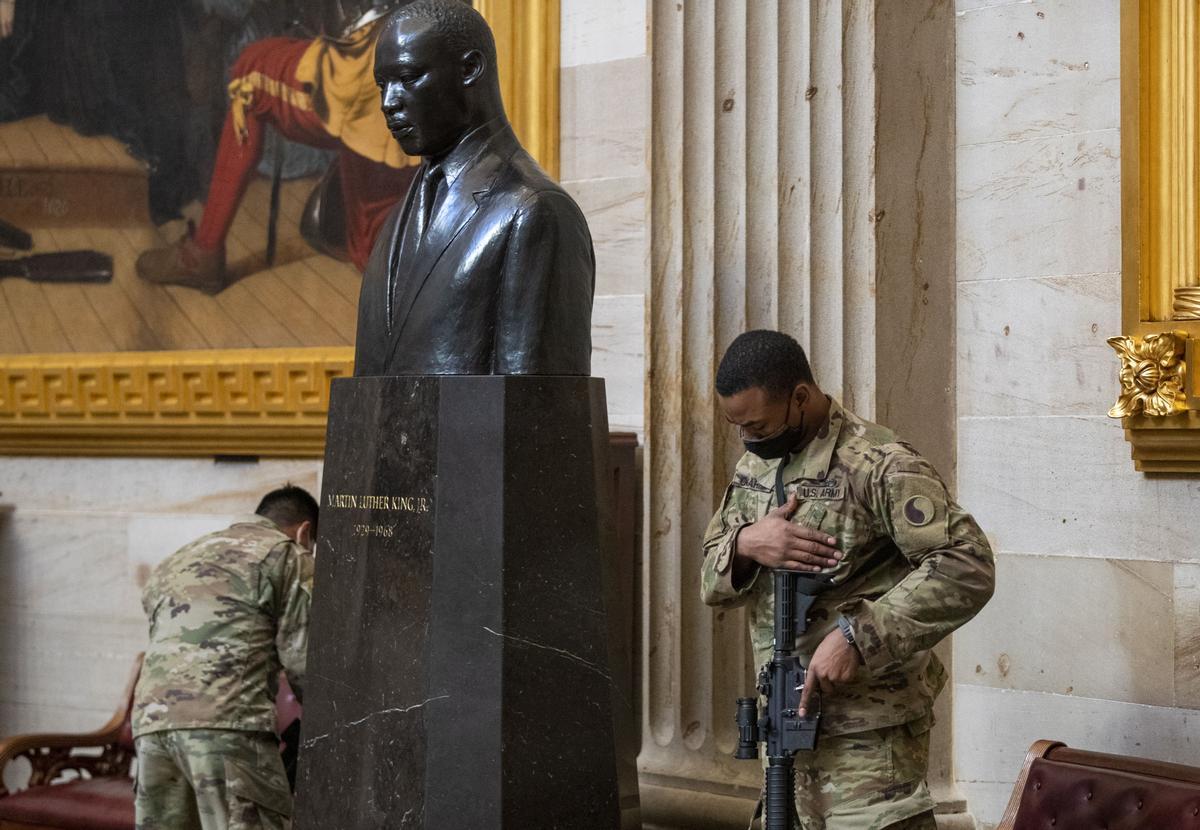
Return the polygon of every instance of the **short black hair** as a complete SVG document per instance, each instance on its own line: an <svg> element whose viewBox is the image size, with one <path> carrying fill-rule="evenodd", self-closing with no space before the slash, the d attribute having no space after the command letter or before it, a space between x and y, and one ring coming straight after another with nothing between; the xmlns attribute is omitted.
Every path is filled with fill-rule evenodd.
<svg viewBox="0 0 1200 830"><path fill-rule="evenodd" d="M319 505L312 495L302 488L287 483L282 487L267 493L256 508L255 513L271 520L281 528L289 528L300 524L305 521L311 521L314 538L317 530Z"/></svg>
<svg viewBox="0 0 1200 830"><path fill-rule="evenodd" d="M461 53L476 49L481 52L493 76L497 77L497 52L494 36L485 18L465 0L414 0L391 13L389 24L400 20L411 19L425 22L455 50Z"/></svg>
<svg viewBox="0 0 1200 830"><path fill-rule="evenodd" d="M715 381L716 390L721 397L728 397L753 387L763 387L772 398L790 394L798 383L815 383L808 359L803 349L795 339L781 332L761 329L748 331L740 335L730 344L720 362Z"/></svg>

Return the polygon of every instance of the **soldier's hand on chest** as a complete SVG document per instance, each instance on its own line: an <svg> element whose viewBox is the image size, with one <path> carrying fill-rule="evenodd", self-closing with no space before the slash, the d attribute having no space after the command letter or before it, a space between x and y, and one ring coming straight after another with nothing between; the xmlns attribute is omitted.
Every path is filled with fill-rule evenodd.
<svg viewBox="0 0 1200 830"><path fill-rule="evenodd" d="M813 572L836 565L843 555L835 546L836 539L823 532L792 522L791 518L799 504L797 496L793 492L784 505L771 510L762 519L742 528L737 538L735 554L769 568L784 568L801 571Z"/></svg>

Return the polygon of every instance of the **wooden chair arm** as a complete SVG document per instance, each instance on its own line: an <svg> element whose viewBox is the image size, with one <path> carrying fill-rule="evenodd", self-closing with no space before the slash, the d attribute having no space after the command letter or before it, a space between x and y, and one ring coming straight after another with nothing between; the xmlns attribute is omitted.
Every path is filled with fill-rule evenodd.
<svg viewBox="0 0 1200 830"><path fill-rule="evenodd" d="M14 759L32 750L45 749L101 748L115 743L118 737L121 723L117 722L115 730L104 729L88 733L37 733L13 736L0 741L0 771Z"/></svg>
<svg viewBox="0 0 1200 830"><path fill-rule="evenodd" d="M29 786L50 784L59 778L65 771L72 770L98 775L128 774L133 755L131 751L120 743L123 729L131 708L134 689L144 655L137 654L122 704L105 725L98 730L80 733L42 733L19 735L0 740L0 774L13 761L24 756L32 766ZM89 748L103 750L97 755L73 755L74 750ZM7 788L0 781L0 798L9 795Z"/></svg>
<svg viewBox="0 0 1200 830"><path fill-rule="evenodd" d="M30 764L30 774L22 789L51 785L63 780L66 773L73 772L76 776L99 777L129 775L134 752L113 741L100 741L99 736L42 734L18 736L0 742L0 773L11 762L19 758L25 758ZM98 754L76 754L76 749L97 748L101 750ZM0 798L10 795L9 789L0 782Z"/></svg>
<svg viewBox="0 0 1200 830"><path fill-rule="evenodd" d="M1031 765L1035 759L1044 757L1055 748L1065 746L1062 742L1047 740L1039 740L1032 745L1027 753L1024 763L1015 784L1007 806L1002 818L996 830L1012 830L1019 810L1021 798L1027 782Z"/></svg>

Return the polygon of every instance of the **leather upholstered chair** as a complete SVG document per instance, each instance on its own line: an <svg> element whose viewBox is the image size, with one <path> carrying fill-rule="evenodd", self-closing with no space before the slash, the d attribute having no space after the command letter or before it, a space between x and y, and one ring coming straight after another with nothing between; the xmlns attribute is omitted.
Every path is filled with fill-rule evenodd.
<svg viewBox="0 0 1200 830"><path fill-rule="evenodd" d="M1042 740L1034 743L1029 752L998 830L1200 830L1200 768L1140 758L1111 755L1071 748L1059 742Z"/></svg>
<svg viewBox="0 0 1200 830"><path fill-rule="evenodd" d="M78 734L30 734L0 740L0 775L15 760L24 759L31 767L27 788L10 793L0 780L0 830L132 830L134 823L132 764L134 749L130 718L134 685L141 667L142 657L139 653L121 705L107 724L94 732Z"/></svg>

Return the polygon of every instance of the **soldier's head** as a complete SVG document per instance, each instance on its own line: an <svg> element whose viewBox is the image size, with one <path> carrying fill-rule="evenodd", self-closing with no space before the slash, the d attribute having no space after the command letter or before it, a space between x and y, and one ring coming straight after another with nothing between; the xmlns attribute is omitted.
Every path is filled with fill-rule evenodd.
<svg viewBox="0 0 1200 830"><path fill-rule="evenodd" d="M736 426L748 450L766 458L776 458L808 441L822 424L829 403L816 384L805 351L793 338L780 332L768 330L752 330L738 336L727 349L719 365L715 382L720 406L727 420Z"/></svg>
<svg viewBox="0 0 1200 830"><path fill-rule="evenodd" d="M390 131L407 155L438 158L453 149L466 133L503 113L497 70L496 45L490 28L481 15L463 0L414 0L390 14L377 42L374 70L381 97L381 108Z"/></svg>
<svg viewBox="0 0 1200 830"><path fill-rule="evenodd" d="M271 520L290 538L306 549L312 550L317 534L319 504L306 490L287 483L285 486L267 493L260 502L255 513Z"/></svg>

